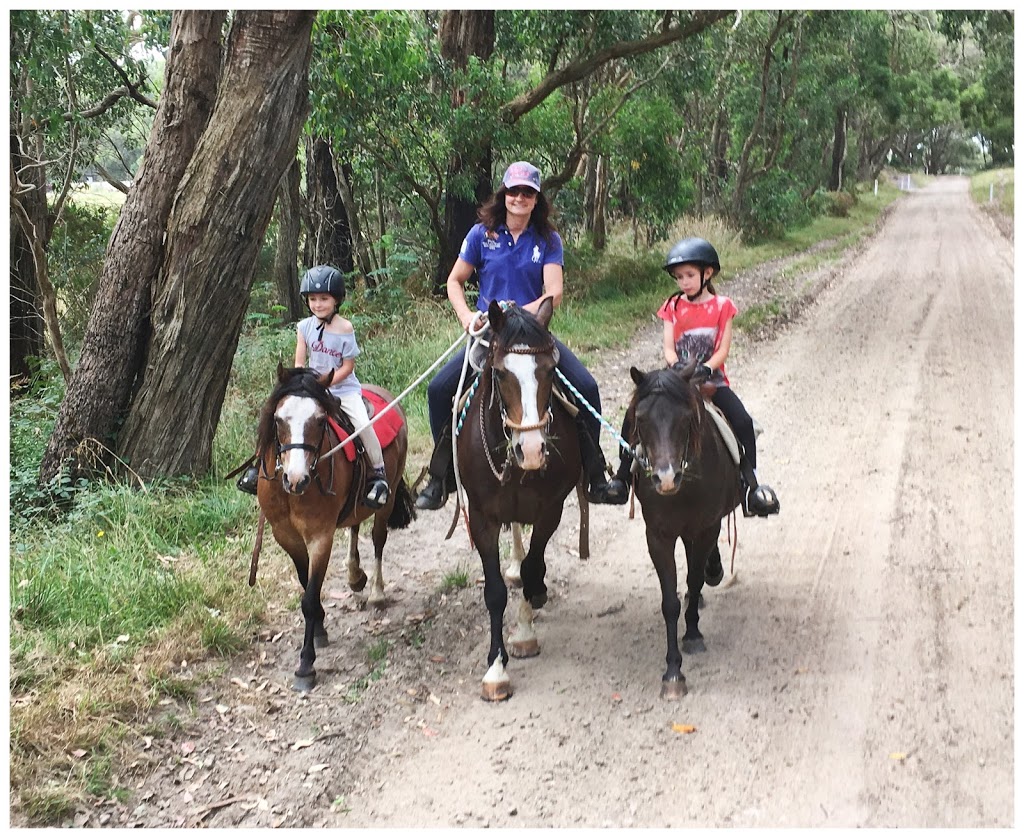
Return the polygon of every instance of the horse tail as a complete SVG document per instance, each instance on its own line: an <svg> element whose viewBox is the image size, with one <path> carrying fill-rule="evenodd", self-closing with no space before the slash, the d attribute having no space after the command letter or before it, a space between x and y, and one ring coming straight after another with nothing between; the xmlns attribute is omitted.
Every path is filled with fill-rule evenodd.
<svg viewBox="0 0 1024 838"><path fill-rule="evenodd" d="M392 529L399 529L406 528L416 517L414 502L412 495L403 477L399 481L395 490L395 501L390 515L387 522L387 526Z"/></svg>

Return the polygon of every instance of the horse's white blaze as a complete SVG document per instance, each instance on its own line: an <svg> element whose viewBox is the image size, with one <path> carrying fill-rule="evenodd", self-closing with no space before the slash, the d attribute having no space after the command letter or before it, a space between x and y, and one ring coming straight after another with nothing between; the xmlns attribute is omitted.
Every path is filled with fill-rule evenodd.
<svg viewBox="0 0 1024 838"><path fill-rule="evenodd" d="M307 421L316 413L318 406L313 399L303 397L289 396L280 402L277 412L278 417L287 423L289 430L289 437L292 444L304 443L316 445L316 441L304 439L304 432ZM282 459L282 468L289 482L294 485L308 474L306 452L300 449L292 449L285 452Z"/></svg>
<svg viewBox="0 0 1024 838"><path fill-rule="evenodd" d="M520 423L525 426L540 424L541 418L538 408L538 384L536 375L537 361L534 355L509 354L504 358L505 369L515 375L519 382L523 415ZM539 429L528 431L514 431L512 437L512 445L519 445L523 453L523 461L520 466L525 470L534 470L542 468L545 463L543 446L544 442L543 429Z"/></svg>

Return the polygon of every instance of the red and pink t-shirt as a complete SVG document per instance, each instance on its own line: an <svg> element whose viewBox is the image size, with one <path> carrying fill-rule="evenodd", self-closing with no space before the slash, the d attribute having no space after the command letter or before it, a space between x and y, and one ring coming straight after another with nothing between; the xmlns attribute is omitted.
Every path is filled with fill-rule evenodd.
<svg viewBox="0 0 1024 838"><path fill-rule="evenodd" d="M656 313L659 318L672 324L674 345L679 360L685 364L696 358L699 364L706 362L719 347L726 323L737 314L737 307L728 297L717 295L702 303L692 303L681 295L675 295L667 300ZM719 386L728 386L729 382L723 365L711 378L711 382Z"/></svg>

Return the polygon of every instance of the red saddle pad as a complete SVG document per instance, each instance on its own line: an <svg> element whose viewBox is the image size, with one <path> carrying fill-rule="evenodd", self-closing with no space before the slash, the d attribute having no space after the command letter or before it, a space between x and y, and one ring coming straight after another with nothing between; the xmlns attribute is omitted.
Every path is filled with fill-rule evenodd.
<svg viewBox="0 0 1024 838"><path fill-rule="evenodd" d="M371 430L375 431L382 448L386 448L396 437L403 424L403 420L397 408L393 408L373 425ZM362 392L363 398L370 402L373 407L371 419L381 411L388 403L383 397L364 388ZM350 436L334 420L328 417L328 421L340 440ZM349 442L343 448L347 458L351 462L355 461L356 452L354 442Z"/></svg>

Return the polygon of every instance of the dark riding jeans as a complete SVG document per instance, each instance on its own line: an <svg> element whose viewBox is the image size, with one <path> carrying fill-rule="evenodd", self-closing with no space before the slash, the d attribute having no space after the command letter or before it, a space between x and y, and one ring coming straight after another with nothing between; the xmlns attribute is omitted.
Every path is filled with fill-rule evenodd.
<svg viewBox="0 0 1024 838"><path fill-rule="evenodd" d="M737 437L748 462L752 469L756 469L756 438L752 419L739 398L729 386L718 386L712 398L712 402L718 407L725 416Z"/></svg>
<svg viewBox="0 0 1024 838"><path fill-rule="evenodd" d="M436 442L451 420L453 400L456 396L465 353L465 349L455 354L435 375L428 385L427 391L429 419L433 438ZM597 412L601 412L600 396L597 382L588 370L564 344L554 338L559 354L559 362L557 367L568 380ZM587 428L596 443L600 440L600 421L581 405L581 415ZM467 372L464 388L470 385L475 374L471 367Z"/></svg>

